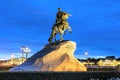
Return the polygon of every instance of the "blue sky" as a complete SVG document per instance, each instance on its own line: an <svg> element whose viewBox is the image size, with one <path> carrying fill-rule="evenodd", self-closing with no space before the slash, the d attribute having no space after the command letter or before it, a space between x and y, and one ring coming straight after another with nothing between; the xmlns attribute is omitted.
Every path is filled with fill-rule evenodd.
<svg viewBox="0 0 120 80"><path fill-rule="evenodd" d="M55 20L55 16L58 7L61 7L63 11L65 11L73 15L67 20L72 28L73 32L70 36L69 31L64 37L64 39L75 41L77 44L77 48L75 52L75 56L79 58L85 57L84 54L85 51L88 51L89 53L88 57L97 57L110 56L110 55L118 57L120 56L120 27L120 1L118 0L66 0L54 0L52 1L46 0L3 0L1 1L0 2L0 59L9 58L11 54L13 54L17 57L19 57L21 53L20 48L20 46L28 46L31 50L30 56L34 54L38 51L42 49L44 45L48 43L47 39L49 38L51 30L51 28Z"/></svg>

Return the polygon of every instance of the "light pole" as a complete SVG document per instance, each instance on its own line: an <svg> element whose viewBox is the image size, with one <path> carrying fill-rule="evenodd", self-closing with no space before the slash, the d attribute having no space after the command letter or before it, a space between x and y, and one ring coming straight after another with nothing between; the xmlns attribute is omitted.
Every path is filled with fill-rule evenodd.
<svg viewBox="0 0 120 80"><path fill-rule="evenodd" d="M85 56L89 56L88 55L88 51L85 51ZM88 65L89 62L87 57L86 57L87 63Z"/></svg>
<svg viewBox="0 0 120 80"><path fill-rule="evenodd" d="M21 47L22 55L22 64L23 62L24 52L26 54L26 58L27 60L27 55L32 51L27 47L23 46Z"/></svg>
<svg viewBox="0 0 120 80"><path fill-rule="evenodd" d="M14 65L14 61L15 55L12 54L11 56L12 62L13 67Z"/></svg>
<svg viewBox="0 0 120 80"><path fill-rule="evenodd" d="M26 57L27 60L27 55L32 51L27 47L26 46L24 53L25 51Z"/></svg>
<svg viewBox="0 0 120 80"><path fill-rule="evenodd" d="M25 46L21 46L20 49L21 49L22 57L21 56L22 60L22 64L23 63L24 53Z"/></svg>

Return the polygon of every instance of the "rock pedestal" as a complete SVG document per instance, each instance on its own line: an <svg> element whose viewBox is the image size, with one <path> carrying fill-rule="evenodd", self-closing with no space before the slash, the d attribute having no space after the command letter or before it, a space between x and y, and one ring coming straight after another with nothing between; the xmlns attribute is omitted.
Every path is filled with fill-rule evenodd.
<svg viewBox="0 0 120 80"><path fill-rule="evenodd" d="M49 44L45 46L42 50L38 52L34 55L31 57L26 61L22 64L13 68L12 68L8 71L86 71L86 67L81 63L74 57L74 52L76 48L76 43L72 41L61 41L63 42L58 42L53 44Z"/></svg>

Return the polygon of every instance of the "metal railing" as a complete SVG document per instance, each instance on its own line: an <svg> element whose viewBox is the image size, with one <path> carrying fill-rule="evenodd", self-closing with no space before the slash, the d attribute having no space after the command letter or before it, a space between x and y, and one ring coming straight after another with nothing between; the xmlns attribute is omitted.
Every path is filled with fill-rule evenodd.
<svg viewBox="0 0 120 80"><path fill-rule="evenodd" d="M116 72L118 71L114 72L0 72L0 80L30 80L28 79L33 80L120 80L120 72Z"/></svg>

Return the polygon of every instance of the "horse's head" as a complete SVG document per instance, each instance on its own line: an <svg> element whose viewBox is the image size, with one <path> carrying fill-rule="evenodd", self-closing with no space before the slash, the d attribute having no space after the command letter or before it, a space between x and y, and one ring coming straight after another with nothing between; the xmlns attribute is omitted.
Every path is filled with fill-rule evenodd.
<svg viewBox="0 0 120 80"><path fill-rule="evenodd" d="M69 16L73 16L72 15L65 12L63 12L62 15L62 20L65 20L69 18Z"/></svg>

